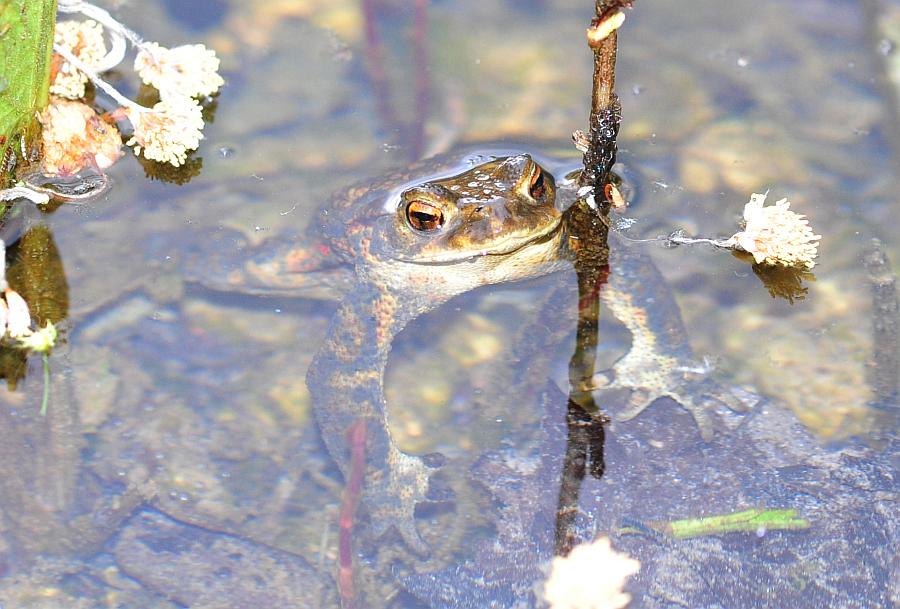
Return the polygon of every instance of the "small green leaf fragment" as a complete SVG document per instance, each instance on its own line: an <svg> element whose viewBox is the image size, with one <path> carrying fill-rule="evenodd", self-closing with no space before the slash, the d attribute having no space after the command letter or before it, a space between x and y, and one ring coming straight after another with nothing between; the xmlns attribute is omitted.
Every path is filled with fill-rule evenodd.
<svg viewBox="0 0 900 609"><path fill-rule="evenodd" d="M677 520L666 522L656 522L644 523L639 527L632 523L624 529L620 530L621 533L637 533L647 529L678 539L685 539L734 532L756 532L762 530L793 530L810 528L809 521L798 516L796 509L763 509L752 509L721 515Z"/></svg>
<svg viewBox="0 0 900 609"><path fill-rule="evenodd" d="M730 514L672 521L667 524L668 532L674 537L680 539L731 532L754 532L761 529L772 530L779 530L804 529L809 527L809 522L802 518L797 518L797 513L795 509L752 509Z"/></svg>

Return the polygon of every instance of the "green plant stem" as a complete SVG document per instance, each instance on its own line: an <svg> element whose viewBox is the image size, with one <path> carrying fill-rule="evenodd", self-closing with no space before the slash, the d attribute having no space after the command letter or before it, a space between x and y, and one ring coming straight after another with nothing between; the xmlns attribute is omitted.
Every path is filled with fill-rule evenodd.
<svg viewBox="0 0 900 609"><path fill-rule="evenodd" d="M43 383L44 381L43 389L42 402L40 412L40 416L44 417L46 415L49 402L50 386L50 375L49 356L47 352L42 353L43 375Z"/></svg>

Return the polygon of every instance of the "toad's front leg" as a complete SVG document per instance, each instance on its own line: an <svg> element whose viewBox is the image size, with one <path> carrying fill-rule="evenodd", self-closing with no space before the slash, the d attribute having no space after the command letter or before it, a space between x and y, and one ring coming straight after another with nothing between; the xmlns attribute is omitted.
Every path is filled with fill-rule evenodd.
<svg viewBox="0 0 900 609"><path fill-rule="evenodd" d="M397 306L396 297L364 284L355 287L339 308L332 321L328 333L307 374L307 382L319 426L329 452L345 476L349 475L351 453L347 433L352 425L364 420L366 432L366 469L362 492L363 503L370 516L375 534L380 535L394 526L412 550L420 554L427 554L429 550L415 526L414 507L426 499L430 476L436 470L418 457L404 453L395 444L388 427L383 388L384 372L392 340L416 313Z"/></svg>

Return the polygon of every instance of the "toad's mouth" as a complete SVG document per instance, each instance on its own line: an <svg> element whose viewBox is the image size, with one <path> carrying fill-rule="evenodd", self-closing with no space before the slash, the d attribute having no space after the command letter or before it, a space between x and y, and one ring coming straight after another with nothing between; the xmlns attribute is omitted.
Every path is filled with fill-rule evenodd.
<svg viewBox="0 0 900 609"><path fill-rule="evenodd" d="M525 234L512 234L500 240L494 241L481 248L473 247L464 249L450 250L427 255L417 255L413 257L397 256L394 259L409 263L427 265L450 264L468 261L481 257L500 256L508 256L533 245L545 243L555 236L561 224L562 216L560 215L537 231L532 231Z"/></svg>

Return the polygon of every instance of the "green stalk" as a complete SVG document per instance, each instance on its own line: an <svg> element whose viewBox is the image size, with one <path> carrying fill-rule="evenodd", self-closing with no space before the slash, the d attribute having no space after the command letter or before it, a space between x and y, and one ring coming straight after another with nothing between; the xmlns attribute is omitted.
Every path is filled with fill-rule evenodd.
<svg viewBox="0 0 900 609"><path fill-rule="evenodd" d="M46 414L49 402L50 384L50 375L49 356L47 352L42 353L43 373L43 378L44 384L43 389L42 402L40 412L40 416L44 417Z"/></svg>

